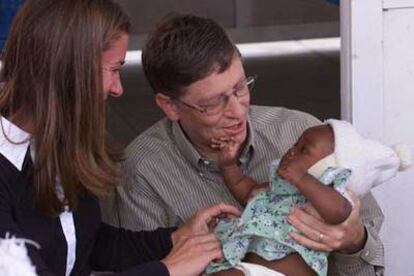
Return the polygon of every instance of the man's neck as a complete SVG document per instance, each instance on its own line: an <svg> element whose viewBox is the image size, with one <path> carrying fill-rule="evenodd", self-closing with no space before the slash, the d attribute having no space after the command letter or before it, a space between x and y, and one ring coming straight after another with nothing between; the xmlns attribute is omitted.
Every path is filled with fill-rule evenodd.
<svg viewBox="0 0 414 276"><path fill-rule="evenodd" d="M193 143L193 145L197 152L205 159L210 160L216 163L217 163L219 156L219 151L218 149L214 149L206 146L201 145L197 145ZM239 157L247 142L247 137L244 142L239 146L237 156Z"/></svg>
<svg viewBox="0 0 414 276"><path fill-rule="evenodd" d="M217 162L218 158L219 151L216 149L209 148L204 146L198 146L194 144L193 145L197 152L205 159Z"/></svg>

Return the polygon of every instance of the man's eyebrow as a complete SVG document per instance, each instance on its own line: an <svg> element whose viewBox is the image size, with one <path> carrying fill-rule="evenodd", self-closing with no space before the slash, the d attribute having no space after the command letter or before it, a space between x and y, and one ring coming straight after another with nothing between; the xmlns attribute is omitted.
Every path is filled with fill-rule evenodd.
<svg viewBox="0 0 414 276"><path fill-rule="evenodd" d="M232 92L242 84L242 82L246 80L246 77L245 76L243 77L244 76L240 77L238 81L233 85L232 90L233 88ZM227 94L228 91L222 91L221 93L216 96L218 96L222 95Z"/></svg>
<svg viewBox="0 0 414 276"><path fill-rule="evenodd" d="M202 99L200 99L200 102L203 102L212 100L222 97L227 93L227 91L223 91L217 94L217 95ZM245 77L241 77L234 85L232 88L233 90L237 88L241 83L243 81L247 78Z"/></svg>
<svg viewBox="0 0 414 276"><path fill-rule="evenodd" d="M246 80L246 77L241 77L235 84L233 87L233 89L237 88L238 86L242 84L242 82Z"/></svg>

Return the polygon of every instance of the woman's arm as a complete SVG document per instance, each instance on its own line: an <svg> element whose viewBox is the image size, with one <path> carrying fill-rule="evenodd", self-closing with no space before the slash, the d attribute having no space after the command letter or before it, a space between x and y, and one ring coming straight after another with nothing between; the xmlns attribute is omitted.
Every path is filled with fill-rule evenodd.
<svg viewBox="0 0 414 276"><path fill-rule="evenodd" d="M114 271L122 271L128 275L134 272L138 275L168 275L172 276L179 275L199 275L212 260L222 258L220 242L217 239L214 234L210 233L210 224L215 221L216 217L222 215L238 216L241 213L235 207L223 204L219 204L211 207L200 210L184 225L178 229L174 228L162 228L152 231L145 231L135 232L103 224L97 235L90 259L90 263L93 268L97 270Z"/></svg>
<svg viewBox="0 0 414 276"><path fill-rule="evenodd" d="M8 179L0 179L0 238L4 238L7 234L11 237L27 239L32 240L24 233L27 231L39 231L39 229L24 229L24 232L20 225L17 222L15 218L17 213L13 208L13 198L17 197L22 198L22 196L15 194L12 197L10 191L13 191L13 187L9 187L9 185L17 184L16 181ZM53 275L52 271L48 268L45 262L40 255L38 248L29 243L30 244L26 244L28 255L32 263L36 268L36 273L39 275L46 276ZM0 170L4 174L5 170ZM23 185L22 182L18 184Z"/></svg>
<svg viewBox="0 0 414 276"><path fill-rule="evenodd" d="M126 268L154 261L159 261L168 254L172 247L171 234L176 228L162 228L152 231L145 231L135 232L121 228L117 228L103 223L96 235L95 241L90 258L90 263L94 269L99 270L121 271Z"/></svg>

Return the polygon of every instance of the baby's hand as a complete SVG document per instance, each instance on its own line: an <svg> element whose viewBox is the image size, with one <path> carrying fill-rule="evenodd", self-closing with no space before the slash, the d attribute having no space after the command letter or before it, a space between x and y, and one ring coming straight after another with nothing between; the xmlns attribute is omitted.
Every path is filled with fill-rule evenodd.
<svg viewBox="0 0 414 276"><path fill-rule="evenodd" d="M230 166L237 165L237 159L239 147L238 143L237 143L233 137L222 137L218 138L212 138L211 143L211 148L218 150L218 158L217 160L218 164L217 164L219 168L229 167Z"/></svg>
<svg viewBox="0 0 414 276"><path fill-rule="evenodd" d="M302 161L295 157L295 154L293 150L290 150L283 156L278 168L277 173L279 176L291 183L291 184L296 186L307 173L307 169L308 169Z"/></svg>

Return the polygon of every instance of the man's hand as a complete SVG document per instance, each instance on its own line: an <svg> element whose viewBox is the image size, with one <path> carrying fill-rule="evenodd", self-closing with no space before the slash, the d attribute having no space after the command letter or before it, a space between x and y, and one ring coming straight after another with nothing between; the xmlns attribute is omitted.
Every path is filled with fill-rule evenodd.
<svg viewBox="0 0 414 276"><path fill-rule="evenodd" d="M329 225L325 223L316 211L310 204L306 204L299 208L294 208L291 212L288 218L289 223L290 223L302 233L290 233L289 235L296 241L304 246L315 250L331 252L331 251L335 251L346 254L351 254L360 250L364 247L366 240L366 232L360 217L360 201L358 197L350 193L354 204L353 210L348 218L343 223L336 225Z"/></svg>

